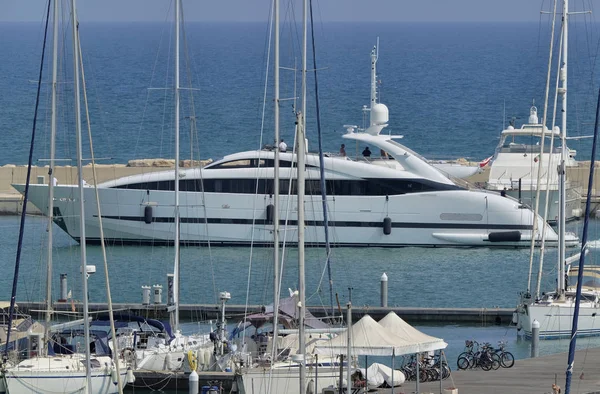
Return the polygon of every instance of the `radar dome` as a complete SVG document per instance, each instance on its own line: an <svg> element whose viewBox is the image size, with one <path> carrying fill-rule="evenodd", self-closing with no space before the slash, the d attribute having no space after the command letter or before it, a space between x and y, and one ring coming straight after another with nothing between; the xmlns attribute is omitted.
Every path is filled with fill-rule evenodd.
<svg viewBox="0 0 600 394"><path fill-rule="evenodd" d="M387 124L389 120L389 111L386 105L378 103L372 107L371 112L371 124L380 125Z"/></svg>

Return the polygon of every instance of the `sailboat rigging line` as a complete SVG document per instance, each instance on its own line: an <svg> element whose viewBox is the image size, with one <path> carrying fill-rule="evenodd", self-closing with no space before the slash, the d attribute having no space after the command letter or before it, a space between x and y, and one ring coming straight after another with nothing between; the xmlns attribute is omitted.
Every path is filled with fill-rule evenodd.
<svg viewBox="0 0 600 394"><path fill-rule="evenodd" d="M315 88L316 117L318 138L320 181L322 203L326 253L326 263L329 281L330 299L330 311L332 316L334 315L333 292L333 284L331 272L331 261L330 259L331 247L329 239L328 216L327 211L327 198L326 193L324 156L323 154L319 99L318 80L315 39L314 32L313 5L313 1L311 0L309 2L312 49L313 65Z"/></svg>
<svg viewBox="0 0 600 394"><path fill-rule="evenodd" d="M259 149L262 148L264 131L268 84L270 57L272 29L273 20L272 15L273 10L271 7L270 14L271 12L270 23L268 29L266 51L266 62L264 84L262 109L259 142ZM252 210L252 216L251 237L247 281L245 307L244 312L244 320L248 313L248 307L250 303L249 299L249 295L251 283L251 277L254 246L254 241L256 222L256 216L257 212L256 207L256 199L254 199ZM261 149L259 154L258 159L257 177L259 176L262 150ZM255 195L258 195L259 188L258 181L255 188ZM245 341L246 329L242 333L242 340ZM278 310L278 305L274 305L275 310Z"/></svg>
<svg viewBox="0 0 600 394"><path fill-rule="evenodd" d="M101 248L103 260L109 317L111 338L113 349L118 349L117 339L117 335L114 322L112 298L111 296L109 275L102 220L99 197L98 186L97 188L98 180L94 156L93 143L86 86L84 69L79 30L77 30L78 39L77 42L80 62L82 86L87 127L90 149L94 188L96 200L96 207L98 214L98 223L99 227ZM123 387L120 369L120 364L118 358L118 351L113 351L112 356L116 368L118 389L120 394L123 394Z"/></svg>
<svg viewBox="0 0 600 394"><path fill-rule="evenodd" d="M21 214L16 255L9 311L7 332L5 344L4 361L8 359L9 344L14 312L20 264L23 240L24 227L26 215L29 189L33 157L35 137L42 82L43 72L48 30L52 1L48 1L42 49L39 72L35 106L30 146L25 188L23 195L23 208Z"/></svg>
<svg viewBox="0 0 600 394"><path fill-rule="evenodd" d="M189 47L187 43L187 37L184 18L183 3L180 3L180 12L181 26L185 59L185 62L189 86L192 87L192 76L191 67L193 64L190 59L189 54ZM214 303L217 304L218 298L216 286L216 283L212 253L210 234L208 230L208 222L205 222L205 231L207 242L213 290ZM203 211L205 219L208 216L206 208L205 190L203 180L202 168L200 168L199 173L202 191L201 194ZM189 121L196 118L194 99L193 89L189 89L190 104L189 104L191 116ZM191 153L190 158L190 167L193 166L193 157ZM190 144L192 145L193 136L190 133ZM198 156L200 159L200 146L198 143ZM195 127L195 122L192 123Z"/></svg>
<svg viewBox="0 0 600 394"><path fill-rule="evenodd" d="M575 307L574 309L570 343L568 355L568 366L566 372L565 394L569 394L575 354L579 313L582 289L583 276L585 257L587 245L588 228L591 206L592 191L594 178L594 173L599 122L600 114L600 90L599 88L596 113L593 142L591 155L586 204L580 256L577 280Z"/></svg>
<svg viewBox="0 0 600 394"><path fill-rule="evenodd" d="M544 106L542 121L542 129L540 147L540 151L544 153L544 148L546 124L548 107L551 71L553 52L554 40L554 36L556 17L557 0L554 0L554 10L553 14L549 54L545 89ZM537 220L539 209L540 185L540 178L543 165L542 164L542 159L543 155L540 155L538 167L538 173L536 185L536 199L535 204L533 226L530 247L529 270L527 290L527 294L531 294L531 286L533 262L534 253L537 229ZM541 281L541 270L538 276L538 282Z"/></svg>
<svg viewBox="0 0 600 394"><path fill-rule="evenodd" d="M136 152L140 142L140 138L142 135L147 136L143 132L144 122L149 104L150 100L149 99L150 93L153 89L149 87L146 91L146 99L145 101L138 132L135 147L136 147L134 153ZM150 86L152 86L156 72L158 61L161 55L160 47L163 40L165 29L161 29L158 47L154 59L154 63L152 69L150 80ZM165 22L169 17L171 6L171 2L168 2L168 9L165 15ZM165 114L166 100L164 100L163 107L163 125L164 123L164 118ZM167 92L165 88L163 95L166 97ZM168 29L170 35L173 29ZM161 133L161 148L162 146L162 131ZM167 69L170 62L167 61ZM170 57L170 50L167 52ZM169 40L169 46L171 41Z"/></svg>
<svg viewBox="0 0 600 394"><path fill-rule="evenodd" d="M554 96L552 120L550 145L549 152L554 152L554 129L556 121L557 104L559 92L560 74L562 55L562 49L564 44L563 40L565 36L561 33L559 43L559 47L557 63L559 72L556 73L555 93ZM543 267L545 254L546 226L542 230L542 235L539 254L539 264L538 281L536 287L536 296L540 294L541 280L541 274ZM547 219L548 215L550 196L550 174L546 174L546 180L545 201L543 218ZM553 155L549 153L549 159L548 168L556 168L554 163L552 163ZM557 262L559 271L560 269L562 256L559 252L559 255ZM558 222L559 228L564 225L563 221L559 217ZM564 207L561 202L559 209L559 211L564 212ZM539 156L540 160L544 152L542 149ZM563 115L566 115L566 108L563 108ZM563 20L563 34L564 32L564 26L565 20ZM556 284L560 289L560 283ZM564 135L565 131L563 128L562 132ZM541 168L541 161L538 169ZM561 247L559 241L559 251ZM564 163L564 157L561 161ZM559 216L564 216L564 213ZM542 131L542 137L544 132Z"/></svg>

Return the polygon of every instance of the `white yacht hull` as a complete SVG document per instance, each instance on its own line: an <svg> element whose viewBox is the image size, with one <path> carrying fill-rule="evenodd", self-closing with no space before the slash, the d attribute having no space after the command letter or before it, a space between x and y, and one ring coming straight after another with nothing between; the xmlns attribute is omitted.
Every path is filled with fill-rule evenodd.
<svg viewBox="0 0 600 394"><path fill-rule="evenodd" d="M527 338L532 337L532 324L535 319L540 323L539 337L543 339L550 339L567 338L571 336L574 308L574 302L568 301L562 303L555 301L549 303L535 303L519 308L517 327L522 329ZM593 302L582 302L580 306L578 325L578 336L595 336L600 335L600 305Z"/></svg>
<svg viewBox="0 0 600 394"><path fill-rule="evenodd" d="M87 386L86 377L86 370L84 364L85 358L78 355L68 356L41 357L23 361L17 366L6 370L3 375L7 394L24 393L67 393L84 392ZM118 393L118 385L113 381L111 357L96 357L94 359L106 365L96 368L92 367L91 376L91 389L89 393L107 394ZM121 364L121 381L124 386L126 382L126 366Z"/></svg>
<svg viewBox="0 0 600 394"><path fill-rule="evenodd" d="M567 194L565 210L565 221L571 221L579 219L583 214L581 206L580 196L580 192L579 188L569 187L566 191ZM547 220L550 224L555 224L558 222L559 212L559 190L550 190L549 195L549 200ZM536 190L527 190L520 193L520 200L527 205L533 210L535 207ZM539 211L542 215L545 208L546 200L546 191L540 191ZM519 200L519 190L508 190L506 194Z"/></svg>
<svg viewBox="0 0 600 394"><path fill-rule="evenodd" d="M451 190L440 192L426 192L384 196L335 196L327 198L330 236L338 246L496 246L529 247L534 213L527 209L522 209L516 200L503 197L496 193L466 190ZM271 245L273 225L267 221L267 207L273 203L271 195L256 194L180 192L181 242L187 244L240 245ZM105 239L109 242L136 244L173 244L174 192L100 187L99 191ZM80 235L77 185L55 186L54 214L56 223L75 240L79 241ZM305 196L306 222L306 246L314 246L325 244L321 196ZM288 244L295 244L297 239L296 197L282 196L280 204L281 240L285 239ZM97 243L100 239L94 187L85 187L86 236L89 243ZM48 185L30 185L29 200L47 216ZM557 240L557 234L548 226L545 239L551 244ZM387 216L391 219L391 233L384 235L384 220ZM517 233L519 239L489 236ZM543 225L542 220L538 218L538 229ZM21 192L24 185L14 185ZM290 215L285 213L289 206Z"/></svg>

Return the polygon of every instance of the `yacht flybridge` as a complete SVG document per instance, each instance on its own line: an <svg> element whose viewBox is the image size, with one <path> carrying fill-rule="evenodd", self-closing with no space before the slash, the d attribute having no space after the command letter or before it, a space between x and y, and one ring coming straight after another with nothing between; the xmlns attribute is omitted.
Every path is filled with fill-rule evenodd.
<svg viewBox="0 0 600 394"><path fill-rule="evenodd" d="M352 159L346 156L328 155L324 159L329 228L331 236L339 246L514 246L530 247L534 218L539 229L535 238L541 240L541 229L546 225L546 242L556 242L557 234L538 216L515 199L494 192L472 189L438 170L419 155L394 140L400 136L380 134L388 124L388 107L377 102L376 65L378 55L375 48L371 54L371 95L369 127L365 131L350 126L343 137L358 144L380 149L384 157ZM275 152L271 148L229 155L203 168L180 169L179 176L180 243L187 244L240 245L271 245L273 241L273 197ZM126 177L98 184L105 239L113 242L170 244L174 242L173 192L175 188L174 172L170 170ZM279 152L280 211L280 242L295 244L297 239L296 153ZM317 246L325 243L319 174L320 166L319 155L308 153L306 157L306 190L305 205L306 246ZM75 240L80 240L79 213L76 185L59 185L54 187L54 215L56 223ZM100 241L94 188L85 187L87 242ZM48 185L30 185L29 199L47 215ZM23 193L24 185L15 185L16 189Z"/></svg>

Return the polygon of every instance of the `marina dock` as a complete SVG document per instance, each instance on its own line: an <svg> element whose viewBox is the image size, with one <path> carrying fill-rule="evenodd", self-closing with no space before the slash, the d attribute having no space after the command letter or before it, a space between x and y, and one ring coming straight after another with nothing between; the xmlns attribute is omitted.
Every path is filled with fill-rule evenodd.
<svg viewBox="0 0 600 394"><path fill-rule="evenodd" d="M564 393L565 374L567 365L567 353L561 353L542 357L517 360L512 368L487 371L479 370L456 371L456 360L448 360L452 370L452 377L442 382L442 389L456 386L459 394L503 394L507 393L516 394L527 394L531 393L552 394L552 384L556 383ZM600 348L583 349L576 352L571 388L571 394L594 394L600 392L600 375L597 370L600 363ZM420 393L445 393L441 391L439 382L428 382L420 384ZM396 389L395 394L415 392L415 382L406 382L400 389ZM383 393L389 394L392 390L386 389Z"/></svg>
<svg viewBox="0 0 600 394"><path fill-rule="evenodd" d="M352 309L354 322L367 314L379 321L389 313L393 311L409 323L450 324L506 325L511 323L514 309L508 308L427 308L405 307L382 307L353 305ZM202 321L215 320L220 318L221 305L213 304L180 304L179 314L181 319L186 320ZM149 318L168 319L167 304L153 304L147 305L131 303L113 303L114 311L124 311ZM265 306L257 305L228 305L226 307L226 315L228 320L240 320L245 313L254 313L261 312ZM18 302L20 312L41 317L46 307L43 302ZM81 311L83 306L79 303L56 302L53 307L56 312L66 312ZM308 308L315 317L322 317L331 316L330 309L322 306L309 306ZM109 310L107 304L101 303L90 303L89 310L92 314ZM341 313L337 309L334 314L338 316L347 314L343 307Z"/></svg>
<svg viewBox="0 0 600 394"><path fill-rule="evenodd" d="M567 354L561 353L542 357L516 360L513 368L484 371L480 369L463 371L456 371L455 360L448 360L449 364L453 370L451 377L441 383L441 387L439 381L419 383L419 393L428 394L454 394L450 388L457 388L457 394L478 394L482 393L491 394L526 394L535 393L552 394L552 384L556 383L564 393L565 372L567 363ZM600 378L597 367L600 363L600 347L576 351L571 387L571 394L592 394L600 392ZM187 392L188 382L188 376L183 373L161 373L138 371L136 375L136 383L127 389L132 390L150 387L154 389L175 390ZM238 392L230 389L237 387L234 383L236 377L233 373L199 372L200 386L206 385L209 381L222 383L225 392ZM416 382L410 381L394 389L395 394L416 393ZM377 393L388 394L392 393L392 389L378 389ZM253 394L247 390L245 394Z"/></svg>

